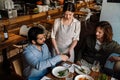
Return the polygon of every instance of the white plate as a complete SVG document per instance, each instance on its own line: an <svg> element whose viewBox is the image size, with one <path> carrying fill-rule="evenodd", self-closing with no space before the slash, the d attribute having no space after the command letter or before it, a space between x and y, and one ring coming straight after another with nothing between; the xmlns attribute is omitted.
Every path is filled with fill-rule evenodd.
<svg viewBox="0 0 120 80"><path fill-rule="evenodd" d="M91 76L87 75L77 75L75 78L75 80L80 80L81 77L82 78L87 78L89 80L94 80ZM81 79L82 80L84 79Z"/></svg>
<svg viewBox="0 0 120 80"><path fill-rule="evenodd" d="M69 70L66 72L64 76L59 76L59 73L57 72L61 71L66 70L66 68L62 66L58 66L54 68L53 67L52 73L55 77L60 78L64 78L69 74Z"/></svg>
<svg viewBox="0 0 120 80"><path fill-rule="evenodd" d="M46 76L45 76L41 79L39 80L50 80L52 78L50 78Z"/></svg>
<svg viewBox="0 0 120 80"><path fill-rule="evenodd" d="M79 74L90 74L91 70L87 67L85 66L81 66L75 65L75 72ZM83 70L82 71L82 69L83 69Z"/></svg>
<svg viewBox="0 0 120 80"><path fill-rule="evenodd" d="M81 60L81 64L84 66L86 66L90 68L92 67L92 64L88 63L86 60L82 59Z"/></svg>

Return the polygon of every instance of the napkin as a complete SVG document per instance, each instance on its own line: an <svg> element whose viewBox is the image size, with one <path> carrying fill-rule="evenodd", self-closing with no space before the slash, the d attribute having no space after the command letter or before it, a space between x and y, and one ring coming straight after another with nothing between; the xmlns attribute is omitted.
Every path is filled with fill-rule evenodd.
<svg viewBox="0 0 120 80"><path fill-rule="evenodd" d="M74 65L73 63L69 69L69 72L74 73Z"/></svg>
<svg viewBox="0 0 120 80"><path fill-rule="evenodd" d="M67 68L69 68L71 65L67 63L65 63L65 62L61 65Z"/></svg>
<svg viewBox="0 0 120 80"><path fill-rule="evenodd" d="M69 69L69 72L74 73L74 64L69 64L64 62L62 65L63 66Z"/></svg>
<svg viewBox="0 0 120 80"><path fill-rule="evenodd" d="M112 76L111 80L119 80L117 79L113 77Z"/></svg>

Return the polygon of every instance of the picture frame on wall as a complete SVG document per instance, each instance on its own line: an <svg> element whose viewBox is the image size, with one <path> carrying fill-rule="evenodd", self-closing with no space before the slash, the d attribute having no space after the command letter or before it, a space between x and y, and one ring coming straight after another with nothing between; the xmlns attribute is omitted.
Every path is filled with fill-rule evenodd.
<svg viewBox="0 0 120 80"><path fill-rule="evenodd" d="M120 0L107 0L107 2L118 3L120 3Z"/></svg>

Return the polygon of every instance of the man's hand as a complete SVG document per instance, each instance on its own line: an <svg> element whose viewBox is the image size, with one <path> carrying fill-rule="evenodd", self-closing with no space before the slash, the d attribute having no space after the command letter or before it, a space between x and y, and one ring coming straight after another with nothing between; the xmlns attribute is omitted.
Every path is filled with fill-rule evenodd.
<svg viewBox="0 0 120 80"><path fill-rule="evenodd" d="M69 57L66 55L61 55L61 57L63 61L67 61Z"/></svg>

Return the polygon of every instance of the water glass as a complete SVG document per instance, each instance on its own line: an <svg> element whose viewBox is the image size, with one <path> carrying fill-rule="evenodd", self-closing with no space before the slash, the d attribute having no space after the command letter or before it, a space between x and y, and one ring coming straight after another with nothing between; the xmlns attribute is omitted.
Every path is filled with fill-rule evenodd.
<svg viewBox="0 0 120 80"><path fill-rule="evenodd" d="M95 60L92 66L92 70L96 72L99 72L100 68L100 62Z"/></svg>
<svg viewBox="0 0 120 80"><path fill-rule="evenodd" d="M69 72L69 74L67 75L65 80L73 80L73 73Z"/></svg>

